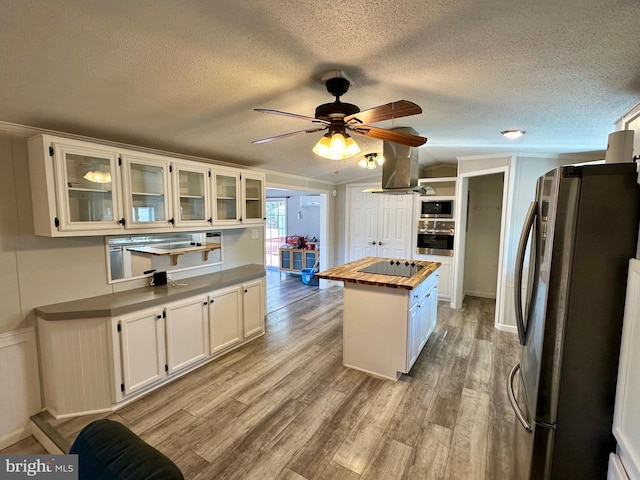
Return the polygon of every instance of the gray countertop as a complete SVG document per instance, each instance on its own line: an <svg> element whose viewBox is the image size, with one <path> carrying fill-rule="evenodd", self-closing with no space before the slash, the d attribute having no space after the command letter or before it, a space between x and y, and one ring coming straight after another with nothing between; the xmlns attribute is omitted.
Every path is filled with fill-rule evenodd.
<svg viewBox="0 0 640 480"><path fill-rule="evenodd" d="M37 307L33 310L39 318L50 321L108 317L114 317L197 295L209 292L266 276L264 265L250 264L239 267L210 274L180 280L176 283L187 285L176 285L152 286L55 304Z"/></svg>

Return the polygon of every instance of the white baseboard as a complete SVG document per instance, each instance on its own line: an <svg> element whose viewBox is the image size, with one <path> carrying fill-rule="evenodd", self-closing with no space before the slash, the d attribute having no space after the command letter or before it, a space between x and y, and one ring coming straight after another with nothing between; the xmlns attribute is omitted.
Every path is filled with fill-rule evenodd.
<svg viewBox="0 0 640 480"><path fill-rule="evenodd" d="M32 434L31 426L28 422L25 426L7 434L3 435L0 439L0 450L10 446L18 442Z"/></svg>
<svg viewBox="0 0 640 480"><path fill-rule="evenodd" d="M465 291L465 296L470 296L484 298L496 299L496 294L494 293L480 292L469 291Z"/></svg>
<svg viewBox="0 0 640 480"><path fill-rule="evenodd" d="M0 417L0 448L4 448L30 435L32 431L30 417L41 410L41 397L35 328L30 327L0 334L0 377L3 383L0 395L2 410Z"/></svg>
<svg viewBox="0 0 640 480"><path fill-rule="evenodd" d="M516 326L500 324L497 324L495 328L501 331L512 333L517 333L517 328Z"/></svg>

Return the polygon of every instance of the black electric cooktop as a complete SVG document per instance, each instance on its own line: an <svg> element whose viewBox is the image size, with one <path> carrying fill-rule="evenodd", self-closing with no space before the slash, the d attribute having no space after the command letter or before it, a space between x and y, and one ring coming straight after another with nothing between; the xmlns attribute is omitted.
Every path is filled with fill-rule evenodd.
<svg viewBox="0 0 640 480"><path fill-rule="evenodd" d="M368 273L386 275L406 277L411 277L421 269L423 268L423 265L419 265L413 262L396 260L391 260L389 261L380 261L370 265L358 271L364 273Z"/></svg>

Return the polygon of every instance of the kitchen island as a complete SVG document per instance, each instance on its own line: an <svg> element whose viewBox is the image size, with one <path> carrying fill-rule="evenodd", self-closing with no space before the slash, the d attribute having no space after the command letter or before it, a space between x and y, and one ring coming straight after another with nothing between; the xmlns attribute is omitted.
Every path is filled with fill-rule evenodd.
<svg viewBox="0 0 640 480"><path fill-rule="evenodd" d="M438 262L399 260L387 258L367 257L315 274L319 278L344 282L343 333L343 365L380 377L395 380L403 373L408 373L426 343L436 324L437 310Z"/></svg>

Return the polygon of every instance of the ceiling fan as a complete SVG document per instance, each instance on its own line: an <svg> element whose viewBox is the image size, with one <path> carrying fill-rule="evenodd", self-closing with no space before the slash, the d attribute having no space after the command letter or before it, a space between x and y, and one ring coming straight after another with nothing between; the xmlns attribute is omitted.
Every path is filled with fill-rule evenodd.
<svg viewBox="0 0 640 480"><path fill-rule="evenodd" d="M335 97L335 101L317 106L313 117L269 109L257 108L253 110L259 112L280 115L303 119L321 125L316 128L311 128L270 137L251 142L257 144L306 133L313 133L327 130L326 134L321 138L313 149L314 153L326 158L337 160L347 158L357 154L361 151L349 133L396 143L413 147L417 147L426 143L427 139L420 136L371 126L368 124L422 113L421 107L410 101L402 100L375 107L362 111L355 105L341 102L339 98L348 91L351 82L342 75L327 78L325 84L328 92Z"/></svg>

